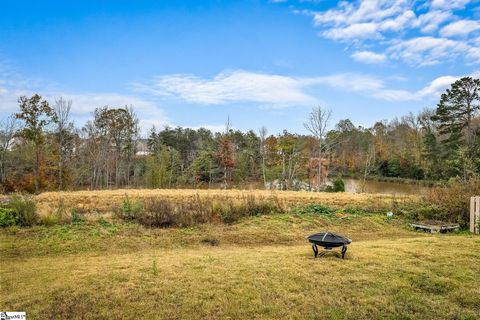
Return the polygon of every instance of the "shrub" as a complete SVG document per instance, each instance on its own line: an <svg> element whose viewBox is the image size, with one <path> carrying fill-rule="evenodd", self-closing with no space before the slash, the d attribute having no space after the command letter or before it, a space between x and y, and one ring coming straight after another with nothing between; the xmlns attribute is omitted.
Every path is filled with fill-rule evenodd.
<svg viewBox="0 0 480 320"><path fill-rule="evenodd" d="M14 210L7 208L0 208L0 227L5 227L12 226L17 224L17 217Z"/></svg>
<svg viewBox="0 0 480 320"><path fill-rule="evenodd" d="M72 208L70 212L72 224L73 223L77 224L85 222L85 215L78 210L79 209L73 208Z"/></svg>
<svg viewBox="0 0 480 320"><path fill-rule="evenodd" d="M447 214L440 209L437 205L433 204L425 204L427 205L419 206L417 210L417 215L419 219L424 220L448 220L448 214Z"/></svg>
<svg viewBox="0 0 480 320"><path fill-rule="evenodd" d="M14 212L17 218L17 223L22 226L31 226L35 224L38 220L38 215L36 211L36 203L31 197L14 195L8 202L7 207L11 208Z"/></svg>
<svg viewBox="0 0 480 320"><path fill-rule="evenodd" d="M229 223L233 223L239 220L244 216L245 216L245 209L241 207L241 205L233 202L229 202L225 205L219 205L219 212L222 222L229 224Z"/></svg>
<svg viewBox="0 0 480 320"><path fill-rule="evenodd" d="M454 181L449 183L449 185L444 187L435 187L430 189L424 197L424 201L426 205L436 209L431 212L431 219L444 220L455 222L460 221L469 221L470 199L471 196L480 195L480 180L471 180L467 182Z"/></svg>
<svg viewBox="0 0 480 320"><path fill-rule="evenodd" d="M147 202L144 212L142 209L141 214L137 215L138 222L146 226L153 227L169 227L178 225L178 217L175 211L174 207L168 200L164 199L152 199Z"/></svg>
<svg viewBox="0 0 480 320"><path fill-rule="evenodd" d="M313 215L332 215L336 213L336 210L332 208L319 204L314 204L303 207L295 208L291 211L296 214Z"/></svg>
<svg viewBox="0 0 480 320"><path fill-rule="evenodd" d="M400 210L396 212L399 213L403 215L406 220L411 221L415 221L420 219L420 217L417 211L418 210Z"/></svg>
<svg viewBox="0 0 480 320"><path fill-rule="evenodd" d="M41 225L48 226L52 226L60 223L61 222L55 214L44 214L39 217L38 222Z"/></svg>
<svg viewBox="0 0 480 320"><path fill-rule="evenodd" d="M118 213L121 218L125 220L133 220L137 219L143 214L144 208L144 203L139 200L137 200L133 201L129 199L128 195L125 195L125 198L124 198L120 207Z"/></svg>
<svg viewBox="0 0 480 320"><path fill-rule="evenodd" d="M264 215L275 213L281 213L285 211L275 197L269 198L257 198L253 195L247 195L236 201L226 201L226 205L222 205L217 203L214 206L214 211L219 213L222 221L226 223L233 223L244 217Z"/></svg>
<svg viewBox="0 0 480 320"><path fill-rule="evenodd" d="M213 220L214 213L213 206L213 201L209 198L205 198L203 199L197 194L193 201L180 202L175 205L176 221L177 225L182 226L190 226L192 225L210 222Z"/></svg>
<svg viewBox="0 0 480 320"><path fill-rule="evenodd" d="M333 181L333 186L327 186L325 190L327 192L344 192L345 190L344 180L339 177Z"/></svg>

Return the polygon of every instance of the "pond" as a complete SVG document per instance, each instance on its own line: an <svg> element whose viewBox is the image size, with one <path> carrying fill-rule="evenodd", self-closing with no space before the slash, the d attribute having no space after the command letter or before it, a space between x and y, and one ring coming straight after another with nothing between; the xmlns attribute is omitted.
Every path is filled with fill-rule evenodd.
<svg viewBox="0 0 480 320"><path fill-rule="evenodd" d="M382 181L366 180L365 185L365 192L370 193L392 194L403 195L420 195L425 193L429 188L418 184L407 183L387 182ZM344 178L345 188L345 192L351 192L355 193L362 192L362 188L363 180L357 179L348 178Z"/></svg>

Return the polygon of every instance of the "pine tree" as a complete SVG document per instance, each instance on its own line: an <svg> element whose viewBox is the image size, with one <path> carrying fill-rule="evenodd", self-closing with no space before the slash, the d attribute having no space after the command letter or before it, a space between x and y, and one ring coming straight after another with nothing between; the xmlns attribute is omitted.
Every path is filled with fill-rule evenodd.
<svg viewBox="0 0 480 320"><path fill-rule="evenodd" d="M480 110L480 80L469 77L464 77L452 84L450 89L446 89L446 93L442 94L440 102L437 106L436 113L432 118L438 122L438 129L440 134L445 135L444 143L453 148L465 145L468 149L471 156L473 153L473 148L475 144L475 134L472 121Z"/></svg>

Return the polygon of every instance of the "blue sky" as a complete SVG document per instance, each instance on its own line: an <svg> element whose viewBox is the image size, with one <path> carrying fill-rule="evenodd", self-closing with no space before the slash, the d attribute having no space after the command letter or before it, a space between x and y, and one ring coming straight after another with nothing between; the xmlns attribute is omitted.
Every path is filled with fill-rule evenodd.
<svg viewBox="0 0 480 320"><path fill-rule="evenodd" d="M220 129L229 116L235 128L256 130L263 124L273 133L286 129L296 132L305 132L303 124L311 108L318 105L332 109L332 126L340 119L350 118L356 125L371 126L376 120L389 119L436 105L441 92L458 77L467 75L480 76L480 0L438 0L416 1L399 0L359 1L132 1L121 0L113 1L0 1L0 116L4 118L17 109L17 96L37 92L52 102L60 95L73 101L73 114L77 126L81 126L96 107L133 105L145 131L152 126L175 125Z"/></svg>

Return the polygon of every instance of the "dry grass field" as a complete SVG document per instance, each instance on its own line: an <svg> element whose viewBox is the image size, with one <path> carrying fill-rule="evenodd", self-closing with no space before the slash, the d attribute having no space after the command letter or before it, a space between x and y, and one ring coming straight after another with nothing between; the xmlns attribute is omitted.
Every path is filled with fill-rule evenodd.
<svg viewBox="0 0 480 320"><path fill-rule="evenodd" d="M1 278L0 310L25 310L30 319L282 319L480 319L480 237L465 234L429 235L408 230L401 219L372 214L360 215L353 214L346 217L285 214L247 217L234 224L208 223L186 228L146 228L137 224L103 219L76 224L2 229L0 234ZM345 260L329 255L316 260L304 236L320 230L332 230L353 238ZM99 201L95 193L79 192L75 196L91 197L90 206ZM124 191L106 193L121 198ZM55 201L52 193L39 196ZM318 195L331 199L338 195ZM190 195L192 191L183 191L182 195ZM343 201L355 195L344 195Z"/></svg>
<svg viewBox="0 0 480 320"><path fill-rule="evenodd" d="M133 199L147 200L161 198L176 202L190 203L199 198L225 203L243 200L245 198L251 196L261 199L277 201L286 208L315 203L319 203L336 208L351 207L361 208L373 211L385 210L391 207L393 202L411 202L419 199L414 196L395 196L379 194L335 193L323 193L288 191L247 190L203 190L181 189L119 189L121 190L95 191L57 192L46 192L36 196L38 210L42 214L48 213L62 201L68 207L74 207L87 212L112 212L122 201L126 195Z"/></svg>

